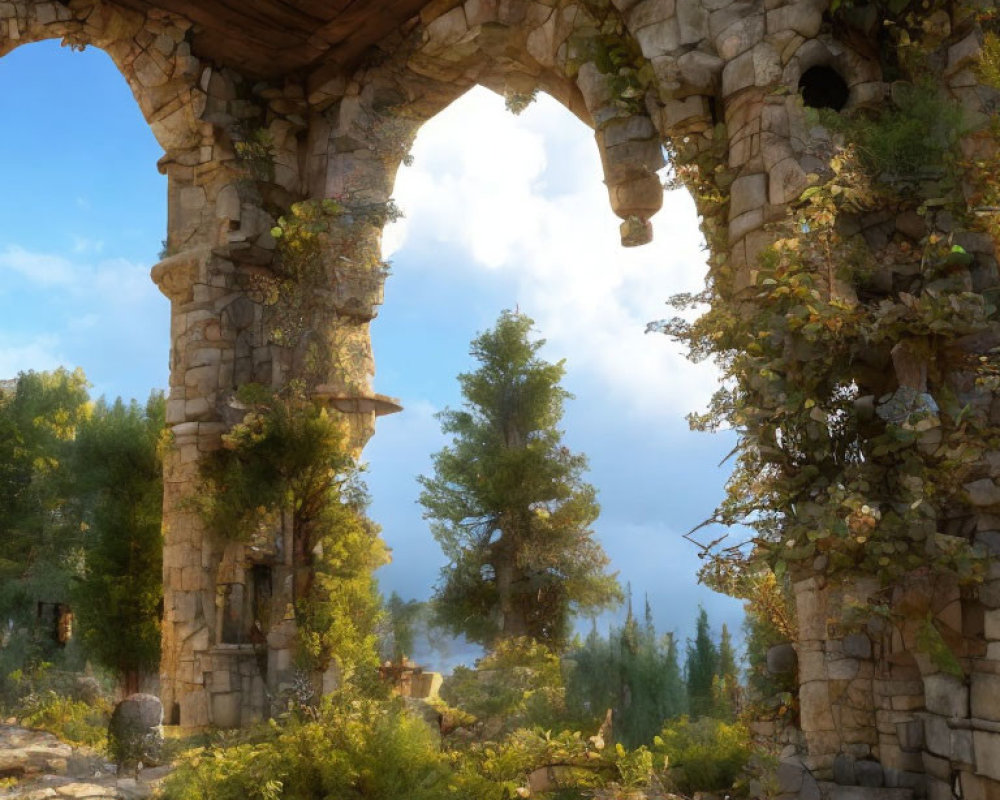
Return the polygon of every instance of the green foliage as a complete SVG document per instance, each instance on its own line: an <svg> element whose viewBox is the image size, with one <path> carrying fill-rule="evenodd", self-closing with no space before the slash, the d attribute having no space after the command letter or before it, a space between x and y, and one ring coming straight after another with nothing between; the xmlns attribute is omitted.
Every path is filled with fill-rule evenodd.
<svg viewBox="0 0 1000 800"><path fill-rule="evenodd" d="M685 716L663 728L651 751L665 757L670 761L665 781L676 791L691 797L696 792L722 792L733 788L753 753L749 731L739 723L732 724L706 717L693 722Z"/></svg>
<svg viewBox="0 0 1000 800"><path fill-rule="evenodd" d="M570 717L581 720L587 727L599 725L607 709L612 709L612 732L614 740L629 748L650 744L666 720L679 716L687 710L686 688L680 672L676 642L672 634L658 637L649 614L643 626L637 624L630 614L624 627L610 630L607 638L600 637L595 628L580 646L573 648L567 656L566 694Z"/></svg>
<svg viewBox="0 0 1000 800"><path fill-rule="evenodd" d="M244 175L244 183L261 181L263 182L274 181L274 145L272 137L268 129L245 126L242 137L234 142L234 150L238 161L242 168Z"/></svg>
<svg viewBox="0 0 1000 800"><path fill-rule="evenodd" d="M995 89L1000 89L1000 35L993 31L984 33L981 53L977 71L979 78L986 84Z"/></svg>
<svg viewBox="0 0 1000 800"><path fill-rule="evenodd" d="M719 643L717 669L716 673L713 677L711 690L712 704L711 717L731 722L735 719L739 706L739 701L741 690L737 667L731 637L727 626L723 624Z"/></svg>
<svg viewBox="0 0 1000 800"><path fill-rule="evenodd" d="M113 706L109 700L103 698L89 701L76 700L48 690L39 694L32 694L22 704L17 713L20 725L44 730L73 745L81 745L104 751L107 745L107 731Z"/></svg>
<svg viewBox="0 0 1000 800"><path fill-rule="evenodd" d="M948 645L935 624L932 614L929 612L917 629L916 642L916 649L928 655L933 665L939 670L960 679L965 679L965 672L954 652Z"/></svg>
<svg viewBox="0 0 1000 800"><path fill-rule="evenodd" d="M897 84L893 95L894 103L874 112L864 111L852 117L828 111L819 115L824 124L843 133L848 142L853 144L864 168L869 174L885 179L895 179L954 169L959 137L962 133L963 117L961 107L943 96L935 86Z"/></svg>
<svg viewBox="0 0 1000 800"><path fill-rule="evenodd" d="M531 105L537 98L537 88L527 92L521 92L509 89L504 94L505 106L508 111L515 115L519 115Z"/></svg>
<svg viewBox="0 0 1000 800"><path fill-rule="evenodd" d="M605 573L608 560L589 529L599 513L594 488L582 481L586 458L571 453L562 443L558 425L568 393L558 385L564 372L562 364L550 364L537 357L543 342L530 340L532 321L524 315L504 311L494 328L473 340L471 352L480 364L478 371L458 376L466 406L463 411L446 410L440 415L443 431L453 436L452 444L434 456L434 477L420 477L425 517L432 520L432 531L449 560L435 595L439 618L446 627L477 642L491 644L503 637L530 636L557 648L566 644L571 611L600 609L621 597L614 578Z"/></svg>
<svg viewBox="0 0 1000 800"><path fill-rule="evenodd" d="M937 534L934 519L945 504L961 508L969 503L962 489L990 434L982 418L972 413L946 378L964 368L974 377L988 371L950 346L959 339L989 329L996 312L988 297L968 290L961 279L961 257L942 235L931 231L919 248L906 241L893 242L888 253L896 263L912 264L921 277L912 290L885 297L869 283L878 268L864 240L839 222L891 201L879 194L849 148L831 157L829 182L808 189L787 219L776 226L777 239L752 271L742 306L711 296L713 308L693 324L677 319L664 329L690 345L692 358L715 357L725 379L707 414L692 418L692 426L710 430L727 424L740 432L736 470L712 522L747 525L754 533L750 542L716 546L701 575L711 585L740 594L743 580L770 567L778 578L813 564L819 556L829 572L876 575L888 582L929 562L970 582L982 575L983 565L966 540ZM928 370L927 394L899 384L893 371L871 365L888 365L905 346Z"/></svg>
<svg viewBox="0 0 1000 800"><path fill-rule="evenodd" d="M401 705L335 698L326 700L314 719L289 718L283 723L273 722L233 743L225 743L187 754L178 770L166 782L163 792L166 800L312 800L322 797L343 800L439 800L450 795L449 784L452 780L447 757L441 753L434 735L423 720L406 713Z"/></svg>
<svg viewBox="0 0 1000 800"><path fill-rule="evenodd" d="M54 669L50 662L36 662L3 674L0 680L0 717L13 716L21 725L48 731L70 744L87 746L103 750L106 743L106 733L112 709L111 696L100 691L100 684L92 681L86 693L81 693L77 673Z"/></svg>
<svg viewBox="0 0 1000 800"><path fill-rule="evenodd" d="M26 372L19 375L15 392L0 394L0 586L13 590L15 582L27 580L38 565L65 562L81 535L64 490L69 475L67 467L77 427L89 413L86 377L79 369L73 373L61 368L49 373ZM0 612L9 615L16 604L11 597L12 606L0 607Z"/></svg>
<svg viewBox="0 0 1000 800"><path fill-rule="evenodd" d="M298 571L293 590L301 667L324 670L334 658L347 677L359 667L374 668L378 661L375 652L375 628L380 605L371 571L387 561L387 552L376 525L364 515L367 497L354 460L346 448L343 424L292 386L286 395L259 395L244 419L223 438L223 448L203 461L200 510L210 530L223 537L257 541L270 548L286 528L291 535L294 564Z"/></svg>
<svg viewBox="0 0 1000 800"><path fill-rule="evenodd" d="M74 591L77 620L89 655L136 687L138 673L154 670L159 664L160 646L159 606L162 598L162 516L163 488L160 446L165 424L165 401L162 393L153 393L144 408L134 401L126 406L120 398L109 406L102 398L96 405L90 418L79 426L73 457L76 496L84 501L85 563L83 574Z"/></svg>
<svg viewBox="0 0 1000 800"><path fill-rule="evenodd" d="M561 793L557 797L582 798L595 789L609 784L619 775L616 766L617 755L613 749L606 756L591 750L580 733L567 731L556 733L539 730L518 729L500 741L478 744L453 754L452 759L458 797L473 797L484 800L507 800L512 797L528 797L528 776L540 769L553 765L549 772Z"/></svg>
<svg viewBox="0 0 1000 800"><path fill-rule="evenodd" d="M744 604L745 616L744 628L747 659L747 689L752 703L782 695L789 697L798 688L794 672L783 675L771 675L767 668L767 651L773 646L790 642L795 638L795 628L791 613L792 601L786 582L781 585L769 569L755 575L747 575L746 590L739 596L748 601Z"/></svg>
<svg viewBox="0 0 1000 800"><path fill-rule="evenodd" d="M510 732L518 728L555 728L565 718L565 692L559 659L543 645L528 638L501 640L492 652L478 661L474 670L459 665L441 687L441 697L450 704L480 720L489 722L488 726L494 733L499 730Z"/></svg>
<svg viewBox="0 0 1000 800"><path fill-rule="evenodd" d="M707 614L704 608L700 608L696 623L696 636L694 642L688 643L685 673L691 712L696 718L712 714L715 705L713 697L713 680L719 673L719 650L711 639Z"/></svg>
<svg viewBox="0 0 1000 800"><path fill-rule="evenodd" d="M333 199L294 203L270 231L277 244L276 257L270 271L255 273L250 279L250 290L266 308L271 342L295 350L300 377L313 384L327 380L333 368L350 377L356 375L369 355L362 340L348 335L339 340L314 336L316 330L323 329L331 312L363 319L374 317L374 306L381 302L382 287L389 270L389 265L371 254L378 252L377 237L383 225L399 217L399 211L392 201L362 206L356 204L349 207Z"/></svg>
<svg viewBox="0 0 1000 800"><path fill-rule="evenodd" d="M47 373L21 372L13 391L0 391L0 618L5 622L0 637L0 694L12 689L3 676L22 668L30 670L45 660L65 662L79 655L76 648L60 648L54 639L51 626L39 625L36 614L37 602L65 603L69 601L71 581L79 572L83 536L80 504L71 491L73 472L71 466L75 432L90 412L86 379L82 372L60 369Z"/></svg>

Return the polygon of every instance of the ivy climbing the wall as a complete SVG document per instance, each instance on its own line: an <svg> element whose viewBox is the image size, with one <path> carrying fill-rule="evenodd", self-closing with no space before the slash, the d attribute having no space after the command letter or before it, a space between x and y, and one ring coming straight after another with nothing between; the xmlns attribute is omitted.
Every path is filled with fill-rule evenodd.
<svg viewBox="0 0 1000 800"><path fill-rule="evenodd" d="M329 382L332 375L338 376L347 389L360 389L371 357L364 337L350 337L351 321L363 324L372 318L382 298L382 288L389 271L388 264L377 258L373 240L385 224L400 217L393 202L359 206L330 200L295 202L270 231L277 244L277 257L271 269L250 275L251 288L268 311L271 342L287 348L293 355L293 373L311 385ZM329 319L347 318L347 326L329 326ZM320 331L335 330L337 334L325 337Z"/></svg>
<svg viewBox="0 0 1000 800"><path fill-rule="evenodd" d="M676 308L710 307L695 323L679 318L653 326L687 345L692 360L715 359L724 381L706 413L691 416L692 427L706 431L729 427L739 432L735 469L724 500L709 522L749 528L749 538L734 545L727 539L707 549L702 578L718 589L741 595L750 577L770 568L777 575L877 576L885 586L918 569L947 574L961 582L977 582L984 574L984 554L974 543L975 482L985 476L984 456L1000 444L984 390L995 380L994 356L982 344L998 324L994 282L973 273L976 257L959 243L991 231L987 220L977 211L996 184L996 170L986 173L958 147L961 138L990 136L996 153L996 128L968 118L939 90L918 82L895 85L890 105L849 118L825 112L820 119L835 133L814 156L828 165L783 219L770 227L773 244L742 274L717 259L705 293L674 298ZM726 202L726 178L682 162L679 171L695 192L711 230Z"/></svg>
<svg viewBox="0 0 1000 800"><path fill-rule="evenodd" d="M378 527L364 514L368 499L356 464L346 446L346 436L342 422L308 398L297 383L276 394L257 386L246 386L237 397L247 409L246 417L223 437L222 448L203 460L200 511L212 533L226 540L237 540L273 548L276 541L290 542L299 666L308 670L325 670L334 660L345 676L377 667L374 629L378 614L379 603L372 571L387 562L387 550L378 535Z"/></svg>

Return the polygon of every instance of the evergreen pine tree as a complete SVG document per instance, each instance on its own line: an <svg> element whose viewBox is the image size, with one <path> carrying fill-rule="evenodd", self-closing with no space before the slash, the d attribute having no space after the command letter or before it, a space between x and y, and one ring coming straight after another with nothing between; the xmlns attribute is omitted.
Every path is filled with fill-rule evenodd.
<svg viewBox="0 0 1000 800"><path fill-rule="evenodd" d="M696 636L694 642L688 642L686 666L685 670L690 712L695 717L711 715L713 711L713 696L712 692L713 680L718 671L719 653L710 635L707 612L700 606L696 626Z"/></svg>
<svg viewBox="0 0 1000 800"><path fill-rule="evenodd" d="M582 480L587 460L568 451L557 428L568 393L558 384L565 372L562 363L550 364L537 357L543 341L530 339L532 321L522 314L503 312L494 328L472 341L471 353L480 363L479 370L458 376L465 402L463 411L447 409L440 415L443 430L453 436L452 444L434 456L434 476L420 478L423 488L420 499L435 536L451 563L444 568L435 598L440 623L474 641L491 646L500 639L528 636L558 649L567 643L572 612L600 609L621 597L614 577L605 573L609 561L590 530L599 512L594 488Z"/></svg>
<svg viewBox="0 0 1000 800"><path fill-rule="evenodd" d="M683 678L679 662L679 655L675 635L671 632L664 635L661 645L663 652L663 680L665 688L665 693L663 704L665 719L672 719L688 712L688 700L685 682Z"/></svg>
<svg viewBox="0 0 1000 800"><path fill-rule="evenodd" d="M719 655L717 674L713 682L713 717L729 721L735 719L739 704L740 687L739 678L731 636L727 626L723 624L718 651Z"/></svg>
<svg viewBox="0 0 1000 800"><path fill-rule="evenodd" d="M661 730L665 721L683 714L686 709L686 694L677 659L673 635L658 638L647 601L645 621L641 627L633 617L630 604L625 624L621 628L611 631L607 639L600 637L595 628L584 643L569 655L573 667L566 681L568 709L580 717L584 727L596 724L608 708L612 709L612 733L615 740L630 748L650 743Z"/></svg>

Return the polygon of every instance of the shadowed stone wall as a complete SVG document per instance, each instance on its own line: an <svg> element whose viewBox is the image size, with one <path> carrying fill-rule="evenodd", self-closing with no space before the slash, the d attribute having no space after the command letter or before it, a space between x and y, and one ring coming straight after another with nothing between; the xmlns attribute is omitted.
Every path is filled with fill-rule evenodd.
<svg viewBox="0 0 1000 800"><path fill-rule="evenodd" d="M805 112L804 103L853 110L885 104L894 91L881 30L836 25L825 0L464 0L437 0L369 51L353 72L332 64L279 80L254 80L191 53L189 23L154 9L142 15L105 3L0 2L0 55L23 42L55 37L106 49L124 74L165 153L159 165L169 178L168 256L153 268L153 278L172 302L169 420L175 439L166 467L162 694L169 718L185 726L245 724L269 713L271 699L292 684L293 564L286 525L279 525L257 546L214 541L185 500L196 489L199 460L242 415L234 391L251 382L279 388L299 378L315 396L347 416L358 451L373 433L375 416L399 408L375 391L368 324L380 299L380 238L396 173L420 125L476 83L503 93L515 107L538 88L553 95L596 131L612 211L622 218L622 244L641 245L653 235L648 220L661 206L664 153L701 171L683 173L699 207L711 252L711 279L723 303L753 303L758 259L779 235L769 225L784 221L806 187L829 181L836 137ZM985 583L970 589L921 569L900 586L886 587L869 577L838 578L822 558L794 572L800 717L798 728L759 727L782 748L781 791L790 796L951 797L955 787L970 800L1000 795L1000 573L992 554ZM928 199L919 216L911 202L842 222L863 240L876 265L878 296L967 296L997 289L996 242L984 229L964 226ZM270 230L295 202L336 199L325 246L330 287L310 314L305 345L274 340L281 311L260 295L258 277L272 270L277 247ZM983 86L974 69L983 38L975 17L959 6L927 13L925 28L933 38L931 63L939 88L960 103L971 125L961 147L968 160L996 158L995 141L978 133L997 111L997 90ZM862 399L956 392L987 425L1000 417L994 394L960 370L931 377L902 341L892 352L873 352L867 377L856 378ZM961 538L994 555L1000 542L1000 460L989 450L962 467L966 503L939 508L928 535ZM932 234L946 237L970 256L951 282L929 287L920 282L919 244ZM920 650L920 625L932 621L958 657L964 678L944 670ZM990 333L956 344L974 359L1000 344ZM893 611L887 618L867 613L847 626L847 610L870 608L875 601ZM269 627L251 638L252 608L267 603ZM307 357L311 341L329 355L318 368ZM937 447L934 426L921 432L920 447ZM863 287L841 288L849 306Z"/></svg>

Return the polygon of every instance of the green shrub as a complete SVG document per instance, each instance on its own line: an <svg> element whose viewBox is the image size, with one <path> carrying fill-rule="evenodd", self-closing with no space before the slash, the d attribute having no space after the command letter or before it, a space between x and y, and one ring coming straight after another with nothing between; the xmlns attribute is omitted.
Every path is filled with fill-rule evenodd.
<svg viewBox="0 0 1000 800"><path fill-rule="evenodd" d="M668 724L654 741L654 753L666 756L668 761L667 782L674 790L688 796L700 791L723 791L733 787L752 755L750 736L747 729L739 723L731 724L709 718L702 718L694 722L685 716Z"/></svg>
<svg viewBox="0 0 1000 800"><path fill-rule="evenodd" d="M447 758L441 753L435 736L424 721L406 713L400 704L367 701L341 702L328 700L312 720L292 717L282 723L273 722L235 741L223 741L214 747L192 751L163 788L167 800L317 800L321 798L381 800L437 800L446 796L450 775Z"/></svg>
<svg viewBox="0 0 1000 800"><path fill-rule="evenodd" d="M102 698L92 702L76 700L48 690L38 694L32 694L23 700L18 717L21 725L48 731L69 744L86 746L104 751L107 744L107 729L113 707L108 700Z"/></svg>
<svg viewBox="0 0 1000 800"><path fill-rule="evenodd" d="M565 692L559 658L544 645L529 638L519 638L500 642L492 653L477 661L475 669L457 667L441 688L441 697L450 704L482 721L502 722L501 732L509 732L522 727L556 728L565 721Z"/></svg>
<svg viewBox="0 0 1000 800"><path fill-rule="evenodd" d="M963 126L963 115L960 106L944 97L931 85L901 85L893 93L894 103L873 115L866 111L851 117L829 111L820 112L820 121L830 129L843 133L847 140L855 145L862 164L873 177L908 177L930 170L947 170L951 167Z"/></svg>

